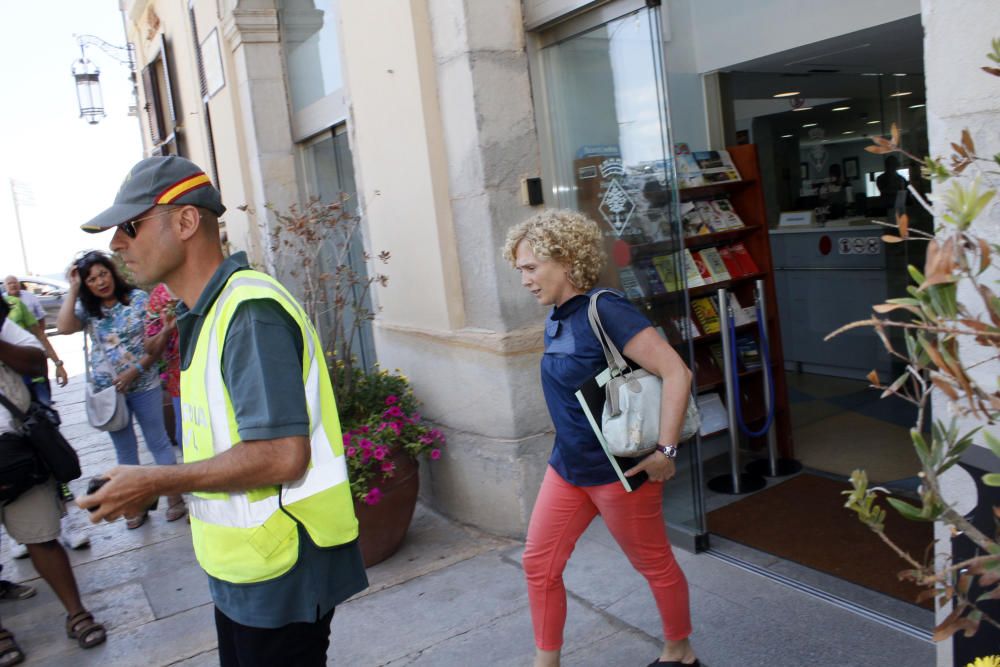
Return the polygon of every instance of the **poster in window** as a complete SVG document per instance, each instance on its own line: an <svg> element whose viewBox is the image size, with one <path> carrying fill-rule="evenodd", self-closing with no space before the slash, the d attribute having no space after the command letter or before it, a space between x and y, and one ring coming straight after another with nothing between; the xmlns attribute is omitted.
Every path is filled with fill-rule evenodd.
<svg viewBox="0 0 1000 667"><path fill-rule="evenodd" d="M213 29L209 34L200 44L205 84L205 97L210 98L225 86L225 82L217 29Z"/></svg>

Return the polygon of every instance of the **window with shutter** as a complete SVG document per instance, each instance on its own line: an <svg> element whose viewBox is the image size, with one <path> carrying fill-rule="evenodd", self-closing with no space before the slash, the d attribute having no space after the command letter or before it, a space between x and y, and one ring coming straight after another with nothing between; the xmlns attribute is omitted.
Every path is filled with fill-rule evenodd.
<svg viewBox="0 0 1000 667"><path fill-rule="evenodd" d="M142 71L142 82L145 105L152 143L151 154L156 155L185 154L181 143L181 128L177 122L178 115L175 108L173 90L171 84L168 45L162 33L159 37L159 49L157 54Z"/></svg>

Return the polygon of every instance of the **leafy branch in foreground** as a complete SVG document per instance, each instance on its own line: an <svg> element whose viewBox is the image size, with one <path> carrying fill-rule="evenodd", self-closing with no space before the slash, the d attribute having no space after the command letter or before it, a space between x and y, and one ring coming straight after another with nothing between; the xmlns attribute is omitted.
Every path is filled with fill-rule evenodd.
<svg viewBox="0 0 1000 667"><path fill-rule="evenodd" d="M893 124L890 137L876 137L866 150L876 154L899 153L920 164L922 175L936 185L934 196L925 197L911 184L908 189L917 204L933 215L937 222L934 235L911 229L906 213L898 214L894 223L884 223L893 231L882 236L885 243L923 242L928 244L924 270L909 265L908 295L874 306L872 318L848 324L828 335L826 339L860 327L871 327L891 356L906 365L902 374L886 384L874 370L868 376L871 386L882 391L882 397L895 396L917 406L917 421L909 433L921 466L918 506L889 496L886 489L870 486L864 470L853 471L845 507L851 510L910 566L898 575L924 588L920 600L936 597L940 603L953 602L953 612L935 628L934 640L944 640L960 630L971 637L984 622L1000 628L1000 621L985 613L980 604L1000 597L1000 507L992 508L996 520L991 534L983 533L944 499L940 479L973 443L983 444L1000 459L1000 441L989 429L1000 417L1000 397L995 376L976 372L977 367L1000 361L1000 298L994 289L1000 265L1000 246L979 235L976 223L993 205L1000 173L1000 155L980 156L969 132L964 130L949 159L914 156L901 148L899 129ZM909 520L946 523L954 535L961 533L977 547L977 555L962 562L935 561L932 543L919 558L902 550L884 533L886 512L878 503L880 492L897 512ZM937 419L925 431L926 414L935 390L947 398L952 416L948 421ZM988 59L1000 65L1000 39L994 39ZM982 479L986 485L1000 487L1000 473L987 473ZM964 432L959 428L959 416L979 425ZM982 67L987 74L1000 77L1000 67Z"/></svg>

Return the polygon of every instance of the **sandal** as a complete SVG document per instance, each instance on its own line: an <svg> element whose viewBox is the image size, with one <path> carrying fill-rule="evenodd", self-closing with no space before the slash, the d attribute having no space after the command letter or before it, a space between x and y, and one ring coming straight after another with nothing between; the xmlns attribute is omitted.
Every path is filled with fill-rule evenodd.
<svg viewBox="0 0 1000 667"><path fill-rule="evenodd" d="M88 649L103 643L106 639L106 631L103 625L95 621L93 615L84 609L71 616L67 616L66 625L67 636L72 639L76 639L79 646L84 649Z"/></svg>
<svg viewBox="0 0 1000 667"><path fill-rule="evenodd" d="M14 635L5 629L0 629L0 667L7 667L11 665L19 664L25 660L25 655L14 638Z"/></svg>
<svg viewBox="0 0 1000 667"><path fill-rule="evenodd" d="M139 515L132 517L126 518L126 528L129 530L133 530L138 528L143 525L146 521L148 517L148 511L144 511Z"/></svg>
<svg viewBox="0 0 1000 667"><path fill-rule="evenodd" d="M172 522L180 519L187 515L188 511L182 496L178 498L177 502L169 505L166 511L165 516L167 522Z"/></svg>

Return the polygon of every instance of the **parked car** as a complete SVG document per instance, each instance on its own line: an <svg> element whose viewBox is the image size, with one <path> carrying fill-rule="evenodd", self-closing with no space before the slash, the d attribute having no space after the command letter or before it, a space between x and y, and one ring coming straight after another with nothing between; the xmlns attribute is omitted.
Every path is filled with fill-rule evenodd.
<svg viewBox="0 0 1000 667"><path fill-rule="evenodd" d="M56 319L69 288L68 283L60 279L35 276L26 277L18 276L23 290L29 291L37 296L45 312L46 328L52 330L55 326ZM7 294L4 286L0 282L0 292Z"/></svg>

